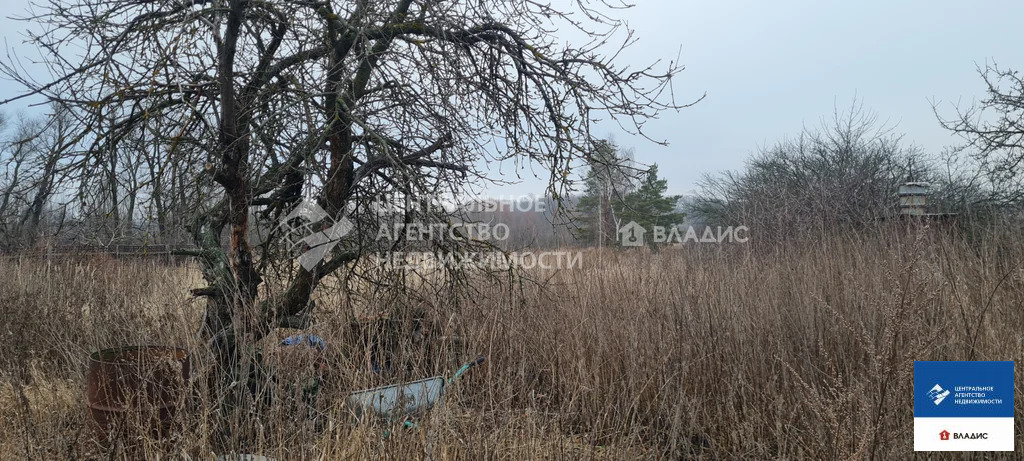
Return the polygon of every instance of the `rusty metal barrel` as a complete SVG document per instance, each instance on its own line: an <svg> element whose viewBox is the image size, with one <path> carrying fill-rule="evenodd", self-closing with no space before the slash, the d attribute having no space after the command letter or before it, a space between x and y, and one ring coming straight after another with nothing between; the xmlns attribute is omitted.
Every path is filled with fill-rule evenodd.
<svg viewBox="0 0 1024 461"><path fill-rule="evenodd" d="M86 396L91 422L101 442L106 444L118 439L130 439L132 435L147 437L155 441L163 440L181 428L174 423L176 414L184 403L191 371L189 355L185 349L162 346L128 346L97 351L90 355Z"/></svg>

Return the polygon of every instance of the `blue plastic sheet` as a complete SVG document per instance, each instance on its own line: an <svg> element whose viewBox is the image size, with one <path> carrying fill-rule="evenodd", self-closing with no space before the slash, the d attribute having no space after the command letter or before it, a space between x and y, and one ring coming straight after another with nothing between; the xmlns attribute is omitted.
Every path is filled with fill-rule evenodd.
<svg viewBox="0 0 1024 461"><path fill-rule="evenodd" d="M281 343L282 346L305 346L322 351L326 349L326 341L321 337L311 334L298 334L285 338Z"/></svg>

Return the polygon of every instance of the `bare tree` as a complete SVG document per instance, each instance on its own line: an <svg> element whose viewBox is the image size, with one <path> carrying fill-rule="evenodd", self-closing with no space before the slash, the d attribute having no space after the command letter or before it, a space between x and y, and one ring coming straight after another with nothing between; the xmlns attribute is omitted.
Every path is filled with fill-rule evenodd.
<svg viewBox="0 0 1024 461"><path fill-rule="evenodd" d="M862 228L894 213L898 203L897 191L900 184L909 181L929 181L933 176L930 163L925 156L890 128L878 123L876 116L863 110L856 101L847 112L836 110L831 120L823 121L820 128L806 128L795 138L786 139L760 151L749 159L745 170L706 177L701 185L701 190L691 210L714 225L747 225L764 241L776 241L810 235L818 236L832 229Z"/></svg>
<svg viewBox="0 0 1024 461"><path fill-rule="evenodd" d="M1001 68L995 63L986 63L985 67L979 67L978 72L985 84L987 97L968 107L956 106L956 116L948 118L939 115L937 106L934 110L942 126L964 139L965 144L958 147L958 152L973 160L985 175L991 192L989 200L1001 204L1015 204L1024 199L1024 75L1013 69Z"/></svg>
<svg viewBox="0 0 1024 461"><path fill-rule="evenodd" d="M383 220L372 211L372 202L388 197L418 203L441 194L459 198L466 189L489 179L485 162L500 161L537 165L548 174L548 193L561 198L570 188L570 169L588 159L596 144L589 130L598 117L612 117L641 135L644 121L663 110L683 107L671 100L670 80L681 68L676 62L636 69L617 66L612 58L636 41L631 30L608 14L623 3L577 1L562 10L538 1L330 0L186 0L55 0L38 5L29 19L45 30L29 39L38 46L54 79L40 82L19 71L17 63L5 63L3 72L29 89L15 99L39 94L69 111L88 142L73 155L80 173L107 175L111 186L125 163L124 148L135 143L160 155L128 154L134 165L145 165L160 201L166 199L165 170L184 183L214 182L220 187L213 196L198 195L190 226L207 286L194 292L209 299L203 330L228 374L245 373L242 350L278 326L301 324L308 315L309 298L322 279L371 252L396 248L367 238ZM307 195L334 220L351 219L356 228L314 265L294 267L295 257L281 258L286 236L273 232L256 242L251 239L253 214L272 221L287 215ZM405 211L398 222L448 222L445 209ZM283 291L260 288L275 266L289 276ZM569 45L555 37L557 29L575 29L589 37L585 44ZM112 186L105 193L117 214L125 189ZM451 237L440 244L449 249L480 242Z"/></svg>
<svg viewBox="0 0 1024 461"><path fill-rule="evenodd" d="M65 153L75 145L81 137L72 131L72 120L65 111L56 110L46 117L40 118L21 117L3 144L3 150L0 154L5 170L3 174L4 182L0 189L0 215L2 222L0 229L4 244L10 248L32 247L43 234L54 229L43 228L44 215L58 193L58 189L69 182Z"/></svg>

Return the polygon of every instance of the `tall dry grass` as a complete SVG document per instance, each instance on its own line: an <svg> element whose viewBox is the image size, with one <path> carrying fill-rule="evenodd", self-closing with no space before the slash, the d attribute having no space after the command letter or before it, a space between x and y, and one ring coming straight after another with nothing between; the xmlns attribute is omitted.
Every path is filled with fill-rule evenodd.
<svg viewBox="0 0 1024 461"><path fill-rule="evenodd" d="M970 243L931 232L887 231L772 248L760 246L694 246L673 250L587 252L581 269L533 274L538 281L513 288L482 284L463 302L427 293L363 299L320 292L319 314L310 330L329 340L329 370L312 420L292 385L314 367L265 342L268 369L277 370L275 398L261 413L233 421L232 439L217 439L224 429L211 426L216 408L198 379L183 418L182 436L169 445L147 445L145 457L208 459L225 448L287 459L404 458L797 459L904 459L912 457L912 366L914 360L1021 360L1024 325L1024 244L1017 238L994 236ZM131 458L98 445L87 425L84 400L86 361L89 351L124 344L169 344L192 349L197 378L210 369L206 353L194 337L203 303L188 299L186 289L200 283L193 269L111 261L68 264L9 259L0 265L0 318L5 319L0 352L0 459ZM348 391L435 373L447 373L479 353L488 360L451 389L446 404L420 419L419 429L403 430L383 424L353 424L347 417L342 403ZM414 314L385 321L393 341L375 346L352 324L358 312L395 309ZM396 374L387 380L367 370L369 361L388 353Z"/></svg>

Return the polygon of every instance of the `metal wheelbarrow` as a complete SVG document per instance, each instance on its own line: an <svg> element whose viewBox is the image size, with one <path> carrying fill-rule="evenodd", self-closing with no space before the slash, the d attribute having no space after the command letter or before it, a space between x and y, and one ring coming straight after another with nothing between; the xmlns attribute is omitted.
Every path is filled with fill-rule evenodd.
<svg viewBox="0 0 1024 461"><path fill-rule="evenodd" d="M442 399L446 389L471 368L483 362L485 356L479 356L474 360L463 365L447 380L442 376L435 376L401 384L380 387L353 392L346 399L347 405L357 419L372 415L386 421L393 421L404 418L403 426L411 428L416 425L407 418L419 415L438 404Z"/></svg>

